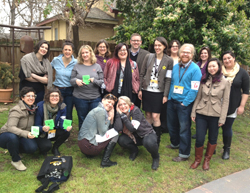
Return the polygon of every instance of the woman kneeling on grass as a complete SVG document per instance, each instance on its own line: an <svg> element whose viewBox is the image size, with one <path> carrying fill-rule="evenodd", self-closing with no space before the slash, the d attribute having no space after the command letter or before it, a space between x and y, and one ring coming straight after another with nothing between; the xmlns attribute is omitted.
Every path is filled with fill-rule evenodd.
<svg viewBox="0 0 250 193"><path fill-rule="evenodd" d="M97 155L101 153L101 151L105 149L103 157L101 164L102 167L109 167L118 164L109 160L109 159L118 139L118 133L114 131L117 135L112 138L107 138L107 140L101 142L97 142L96 135L105 136L109 136L105 133L111 128L114 118L114 105L117 100L115 96L111 94L106 94L97 107L90 111L86 117L79 132L78 137L78 145L83 154L84 154L89 158Z"/></svg>
<svg viewBox="0 0 250 193"><path fill-rule="evenodd" d="M208 128L208 140L206 152L203 167L204 171L209 169L209 163L217 144L217 140L219 127L225 123L229 102L230 82L226 80L222 74L220 60L213 58L208 61L206 68L206 73L202 76L201 80L201 84L195 101L192 110L191 117L194 122L196 122L196 132L195 155L195 159L194 163L189 168L196 169L199 165L203 156L203 151L205 138Z"/></svg>
<svg viewBox="0 0 250 193"><path fill-rule="evenodd" d="M35 112L37 107L34 104L36 96L34 88L28 87L23 87L19 94L20 96L20 100L17 105L10 109L7 123L1 128L0 133L0 147L8 150L12 158L11 164L19 171L23 171L27 169L21 160L19 153L33 153L37 150L37 146L36 141L32 138L36 137L31 134L31 128L34 124L34 120Z"/></svg>
<svg viewBox="0 0 250 193"><path fill-rule="evenodd" d="M66 117L66 105L62 102L63 98L59 89L55 87L49 89L45 95L44 99L45 100L38 103L38 108L37 113L35 119L35 125L39 127L40 131L40 135L39 136L36 140L41 153L45 155L47 154L47 152L51 149L52 146L52 154L56 155L57 156L61 155L58 149L65 141L70 135L70 131L72 128L72 126L69 126L66 128L63 127L63 124ZM48 120L49 120L53 122L54 123L54 127L47 126L49 125L44 122ZM55 141L53 145L53 148L51 141Z"/></svg>
<svg viewBox="0 0 250 193"><path fill-rule="evenodd" d="M152 169L156 171L159 166L159 157L157 140L157 136L152 126L148 123L140 109L133 104L128 97L124 96L120 96L118 100L116 118L114 125L114 127L118 132L122 131L122 135L120 136L118 141L119 145L130 150L130 154L129 159L134 161L138 154L138 146L142 145L146 148L153 158Z"/></svg>

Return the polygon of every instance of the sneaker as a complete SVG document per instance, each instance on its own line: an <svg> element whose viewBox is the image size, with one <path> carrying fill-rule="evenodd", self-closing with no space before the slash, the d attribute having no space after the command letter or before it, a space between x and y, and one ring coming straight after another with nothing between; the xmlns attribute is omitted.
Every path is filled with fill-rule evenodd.
<svg viewBox="0 0 250 193"><path fill-rule="evenodd" d="M17 170L21 171L25 171L27 169L25 165L23 164L21 160L20 160L16 162L11 161L11 163Z"/></svg>

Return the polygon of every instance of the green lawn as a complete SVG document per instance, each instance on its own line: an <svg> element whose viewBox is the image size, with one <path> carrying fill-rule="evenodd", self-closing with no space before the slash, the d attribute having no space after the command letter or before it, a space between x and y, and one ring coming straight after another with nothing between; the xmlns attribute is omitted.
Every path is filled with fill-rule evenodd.
<svg viewBox="0 0 250 193"><path fill-rule="evenodd" d="M117 145L111 157L111 161L117 161L119 165L104 169L100 167L101 155L91 159L86 158L80 151L77 145L77 134L78 132L76 111L74 111L74 117L73 124L74 128L68 142L65 142L60 149L61 155L69 155L73 156L73 167L71 175L68 181L60 186L59 192L77 193L84 192L164 192L185 192L203 184L241 170L250 168L250 135L249 126L250 122L249 115L249 102L245 114L238 117L234 124L233 128L234 134L232 144L230 160L222 160L221 157L223 144L222 143L221 128L218 140L217 154L212 157L209 171L203 171L200 165L196 170L188 169L194 160L194 146L195 140L192 139L192 143L191 156L188 161L177 163L172 161L172 158L178 155L178 150L171 150L164 147L170 143L169 134L163 134L160 149L160 166L156 172L151 169L152 158L144 147L140 147L139 155L134 162L129 160L129 152ZM28 167L25 172L16 171L11 164L11 158L9 153L5 153L5 150L0 148L0 192L23 193L33 192L40 186L40 182L36 178L44 158L37 153L33 155L23 154L22 162ZM0 127L7 121L8 112L5 111L0 114ZM194 124L192 127L192 134L196 133Z"/></svg>

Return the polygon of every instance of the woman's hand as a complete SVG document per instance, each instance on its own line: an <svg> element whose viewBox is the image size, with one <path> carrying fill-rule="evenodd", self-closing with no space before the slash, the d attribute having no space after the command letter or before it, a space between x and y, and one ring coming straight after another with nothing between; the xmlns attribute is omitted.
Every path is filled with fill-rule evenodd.
<svg viewBox="0 0 250 193"><path fill-rule="evenodd" d="M72 130L72 126L68 126L66 130L68 131L68 132Z"/></svg>
<svg viewBox="0 0 250 193"><path fill-rule="evenodd" d="M79 87L84 85L85 84L82 80L78 79L77 78L76 83Z"/></svg>
<svg viewBox="0 0 250 193"><path fill-rule="evenodd" d="M195 117L193 117L191 118L194 123L195 121Z"/></svg>
<svg viewBox="0 0 250 193"><path fill-rule="evenodd" d="M165 104L168 100L168 99L165 95L163 98L163 104Z"/></svg>
<svg viewBox="0 0 250 193"><path fill-rule="evenodd" d="M88 80L93 83L94 79L95 78L89 78Z"/></svg>
<svg viewBox="0 0 250 193"><path fill-rule="evenodd" d="M219 123L218 126L220 127L224 124L221 123Z"/></svg>
<svg viewBox="0 0 250 193"><path fill-rule="evenodd" d="M42 128L44 132L48 132L50 128L49 126L43 126L43 128Z"/></svg>
<svg viewBox="0 0 250 193"><path fill-rule="evenodd" d="M123 114L122 113L119 107L118 108L118 104L117 103L116 110L119 114Z"/></svg>
<svg viewBox="0 0 250 193"><path fill-rule="evenodd" d="M244 107L243 106L239 106L237 110L237 114L240 115L244 113Z"/></svg>
<svg viewBox="0 0 250 193"><path fill-rule="evenodd" d="M139 91L138 93L138 97L141 101L142 99L142 91Z"/></svg>
<svg viewBox="0 0 250 193"><path fill-rule="evenodd" d="M32 132L29 132L27 136L29 139L32 139L36 137L30 133Z"/></svg>

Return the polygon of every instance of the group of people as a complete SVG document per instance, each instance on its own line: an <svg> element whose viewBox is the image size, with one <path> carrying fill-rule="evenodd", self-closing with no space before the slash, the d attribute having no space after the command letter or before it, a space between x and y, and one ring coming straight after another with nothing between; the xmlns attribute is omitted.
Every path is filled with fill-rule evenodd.
<svg viewBox="0 0 250 193"><path fill-rule="evenodd" d="M164 37L157 37L154 42L154 54L141 48L142 40L140 35L136 33L131 35L130 41L131 49L124 43L119 43L115 48L112 59L108 43L104 40L100 40L96 45L94 51L87 45L83 45L79 50L76 60L73 55L74 45L69 41L65 41L62 47L62 54L54 58L50 64L48 59L50 47L47 41L42 40L34 47L34 52L27 54L21 59L20 80L20 102L10 110L7 123L0 129L0 147L7 149L12 157L12 165L19 170L27 170L21 160L19 153L33 153L38 149L45 156L50 149L55 156L60 155L59 148L70 135L72 126L63 124L67 120L72 120L72 110L74 105L77 112L79 124L78 145L82 153L90 158L99 154L104 150L101 166L108 167L118 164L109 159L117 143L122 147L130 151L129 160L134 161L138 154L138 146L143 145L152 156L152 170L158 170L160 157L159 152L162 130L162 120L166 120L171 144L165 147L172 149L179 149L179 155L172 160L176 162L186 161L190 157L191 143L191 120L196 123L195 161L189 168L196 169L202 161L205 137L208 130L208 141L203 166L203 170L208 170L210 160L216 149L219 126L222 127L224 148L222 159L229 159L232 136L232 126L237 114L242 114L249 94L249 75L235 60L235 54L231 51L227 51L222 54L222 65L219 59L211 57L211 50L207 47L202 47L198 55L199 59L197 65L194 61L195 49L192 44L182 44L177 40L171 41L169 45ZM35 137L31 132L31 126L39 126L39 135ZM46 122L53 119L53 125L49 126ZM53 68L55 72L55 79L53 83ZM140 110L141 106L146 115ZM55 141L52 146L51 141Z"/></svg>

